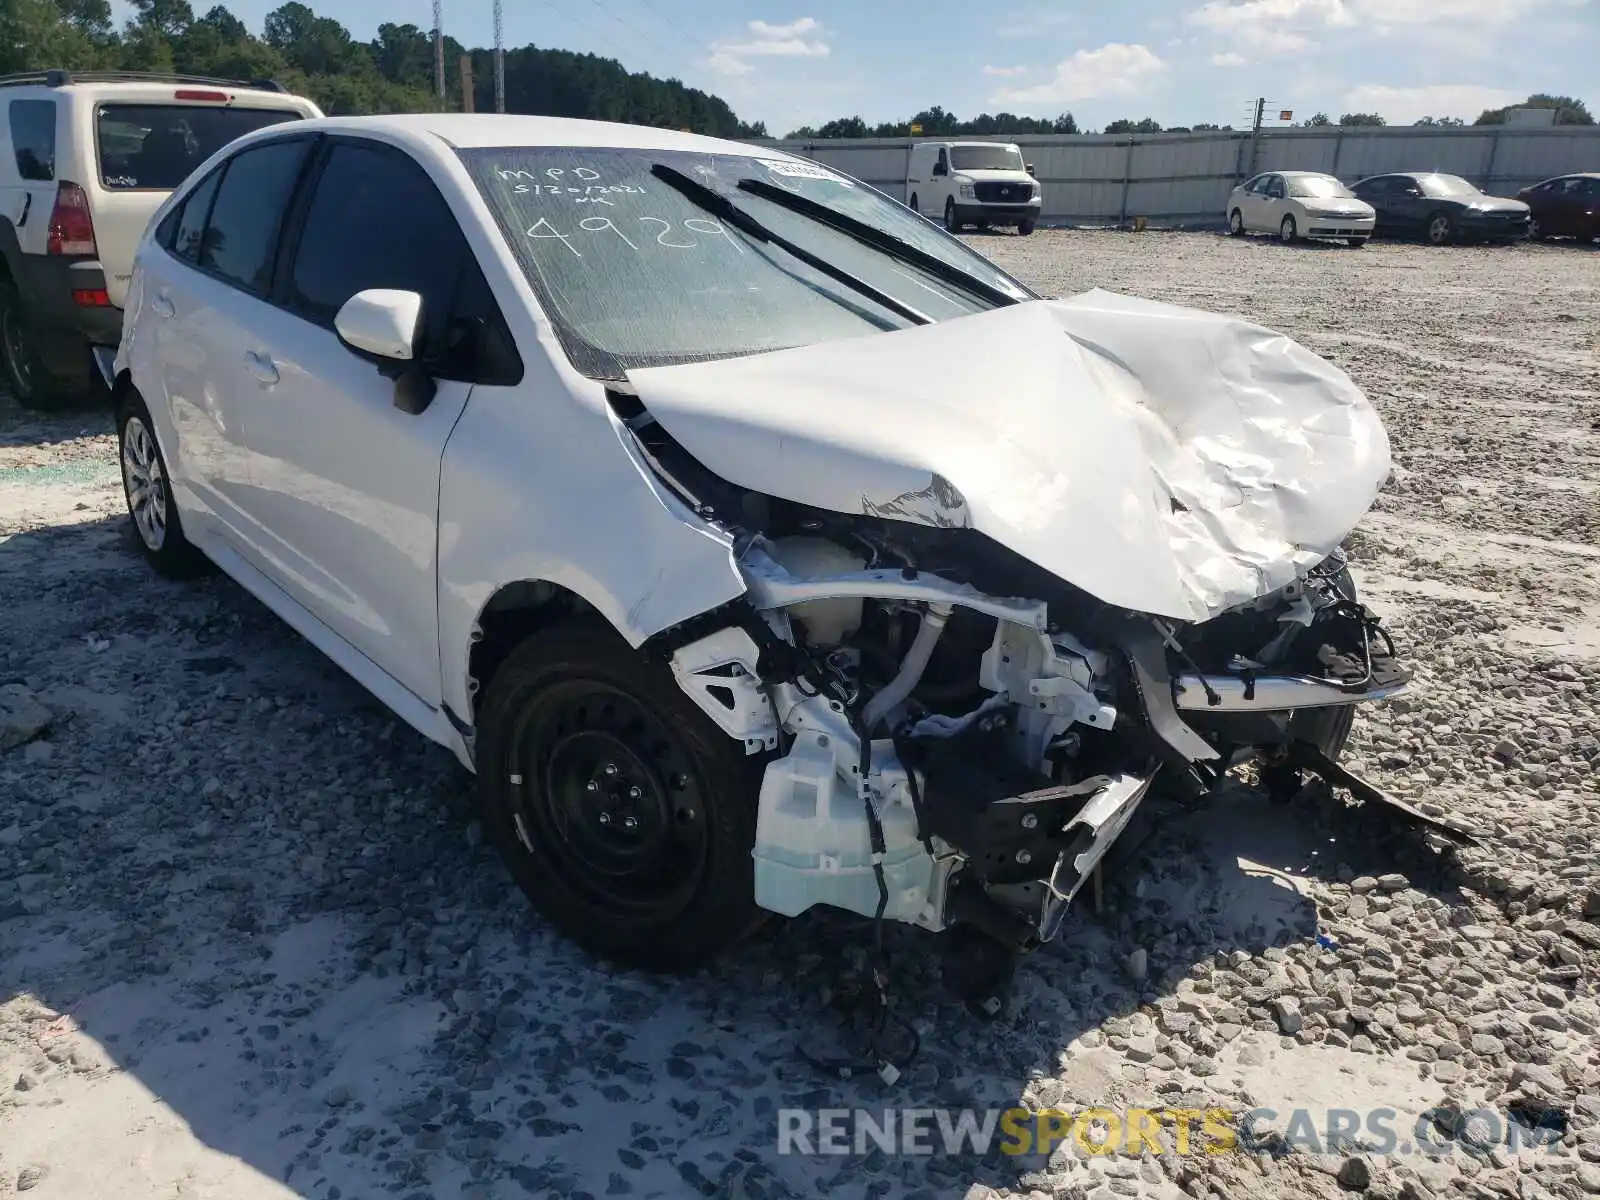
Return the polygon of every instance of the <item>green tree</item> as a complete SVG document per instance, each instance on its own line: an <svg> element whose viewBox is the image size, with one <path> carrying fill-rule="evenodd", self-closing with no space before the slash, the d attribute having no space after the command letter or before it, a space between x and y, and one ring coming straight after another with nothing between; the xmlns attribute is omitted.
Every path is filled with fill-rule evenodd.
<svg viewBox="0 0 1600 1200"><path fill-rule="evenodd" d="M1462 127L1465 123L1463 119L1455 117L1440 117L1424 116L1415 122L1416 126L1429 127Z"/></svg>
<svg viewBox="0 0 1600 1200"><path fill-rule="evenodd" d="M188 0L130 0L135 14L130 24L140 31L159 35L169 40L177 37L184 33L195 20L193 10Z"/></svg>
<svg viewBox="0 0 1600 1200"><path fill-rule="evenodd" d="M53 67L88 69L113 65L116 41L111 29L109 3L70 3L65 0L0 0L0 72L16 72Z"/></svg>
<svg viewBox="0 0 1600 1200"><path fill-rule="evenodd" d="M1338 124L1343 127L1385 127L1387 123L1381 115L1374 113L1345 113L1339 119Z"/></svg>
<svg viewBox="0 0 1600 1200"><path fill-rule="evenodd" d="M1303 127L1328 127L1334 124L1327 114L1322 112L1317 112L1299 124Z"/></svg>
<svg viewBox="0 0 1600 1200"><path fill-rule="evenodd" d="M1111 122L1104 129L1104 134L1117 134L1158 133L1162 131L1160 124L1148 117L1137 121L1122 119Z"/></svg>

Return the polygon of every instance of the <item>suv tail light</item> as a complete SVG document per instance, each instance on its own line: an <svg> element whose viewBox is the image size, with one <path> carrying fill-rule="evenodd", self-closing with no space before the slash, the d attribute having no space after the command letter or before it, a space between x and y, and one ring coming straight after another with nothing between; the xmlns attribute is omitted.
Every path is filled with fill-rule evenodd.
<svg viewBox="0 0 1600 1200"><path fill-rule="evenodd" d="M98 252L87 196L81 185L63 179L59 184L48 228L47 253L52 255L75 256L94 256Z"/></svg>

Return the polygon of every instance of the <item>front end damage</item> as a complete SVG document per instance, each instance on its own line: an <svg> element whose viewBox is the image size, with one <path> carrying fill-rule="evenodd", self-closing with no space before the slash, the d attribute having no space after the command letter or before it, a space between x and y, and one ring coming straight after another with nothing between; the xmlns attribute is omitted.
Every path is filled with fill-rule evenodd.
<svg viewBox="0 0 1600 1200"><path fill-rule="evenodd" d="M1146 798L1156 791L1196 800L1252 760L1270 791L1293 792L1308 771L1366 798L1399 803L1336 765L1354 705L1394 695L1408 684L1387 634L1358 599L1338 545L1372 502L1389 470L1388 440L1374 411L1347 375L1289 339L1237 320L1098 292L886 334L730 360L638 371L608 394L619 428L650 473L728 545L747 590L735 603L652 639L698 707L752 754L766 754L753 865L757 903L790 916L822 904L1022 951L1050 939Z"/></svg>
<svg viewBox="0 0 1600 1200"><path fill-rule="evenodd" d="M1191 629L1094 603L1060 583L1047 598L1006 598L924 569L888 523L813 515L808 523L832 533L742 534L738 562L749 586L748 598L704 620L713 629L681 631L667 650L675 677L706 714L753 754L769 754L760 791L754 873L757 903L790 916L820 904L937 930L963 925L1012 950L1028 950L1055 936L1068 910L1153 787L1202 796L1231 768L1256 757L1282 767L1302 713L1395 695L1408 679L1369 614L1340 590L1342 561L1330 560L1300 584L1237 613L1236 651L1221 662ZM999 572L1010 566L1021 584L1032 571L989 546Z"/></svg>

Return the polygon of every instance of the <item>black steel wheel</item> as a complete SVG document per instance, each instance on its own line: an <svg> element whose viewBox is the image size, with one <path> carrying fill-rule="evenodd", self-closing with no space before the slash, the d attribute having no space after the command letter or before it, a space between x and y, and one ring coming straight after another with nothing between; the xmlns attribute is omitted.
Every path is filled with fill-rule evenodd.
<svg viewBox="0 0 1600 1200"><path fill-rule="evenodd" d="M478 775L489 825L517 882L543 917L596 955L648 969L680 969L700 963L745 936L760 919L753 897L753 850L758 774L742 745L712 724L660 665L646 660L600 623L568 624L534 636L515 650L491 681L481 709Z"/></svg>

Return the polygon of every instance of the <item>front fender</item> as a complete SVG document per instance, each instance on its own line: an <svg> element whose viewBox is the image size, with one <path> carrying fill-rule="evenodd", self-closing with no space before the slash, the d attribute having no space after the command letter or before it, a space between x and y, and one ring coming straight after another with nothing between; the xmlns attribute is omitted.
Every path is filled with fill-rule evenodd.
<svg viewBox="0 0 1600 1200"><path fill-rule="evenodd" d="M440 482L439 563L439 623L443 697L456 714L471 712L468 663L475 629L489 600L507 584L544 581L567 589L597 610L631 646L639 646L652 635L739 597L747 589L733 558L731 538L701 520L660 484L640 454L631 434L606 403L602 387L585 381L595 394L573 399L525 384L513 389L476 389L445 449Z"/></svg>

